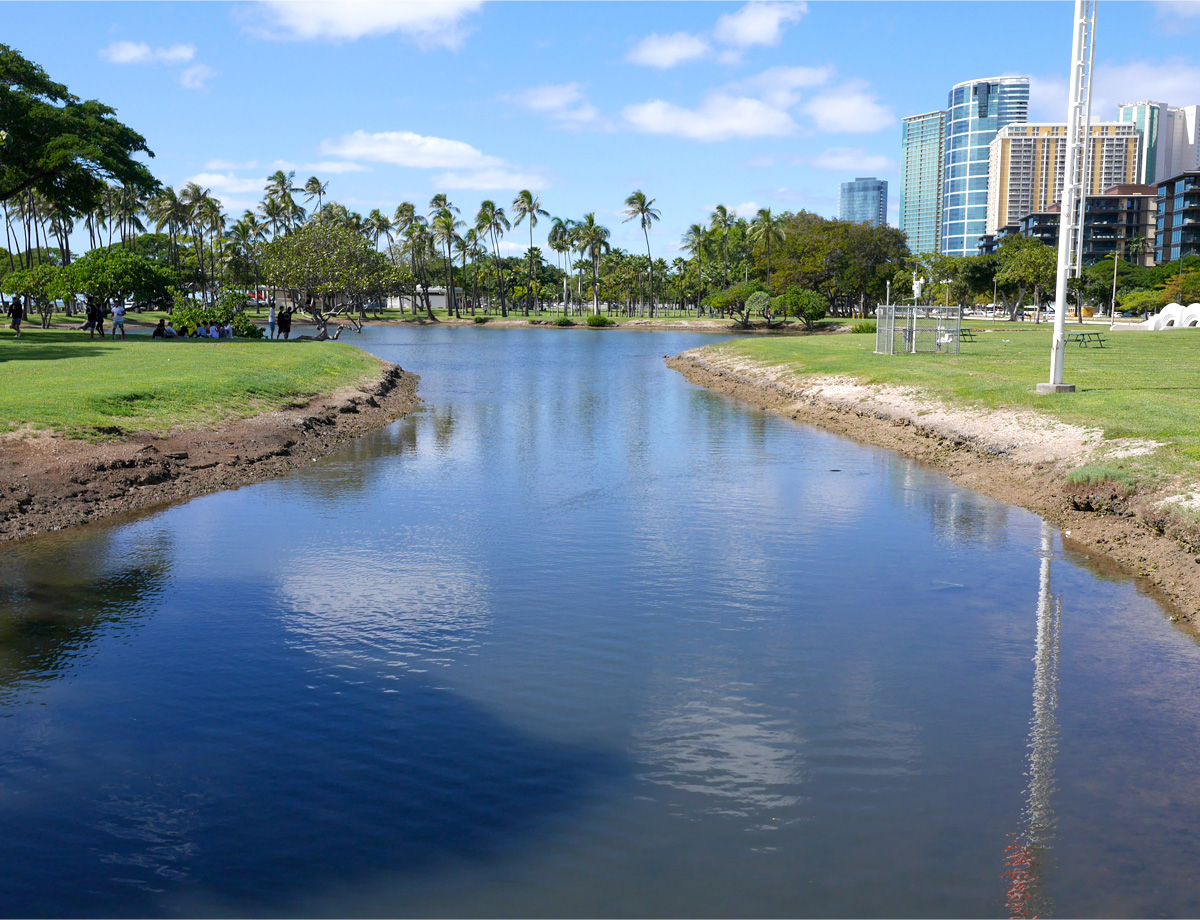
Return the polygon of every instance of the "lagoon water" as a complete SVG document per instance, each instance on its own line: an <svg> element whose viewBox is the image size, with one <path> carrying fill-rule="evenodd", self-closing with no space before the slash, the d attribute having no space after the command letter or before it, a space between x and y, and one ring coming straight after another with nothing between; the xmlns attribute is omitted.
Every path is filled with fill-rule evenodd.
<svg viewBox="0 0 1200 920"><path fill-rule="evenodd" d="M1197 915L1200 911L1200 757L1200 648L1134 581L1085 558L1035 516L963 489L919 465L694 388L664 366L662 356L715 340L698 334L378 327L354 342L421 375L424 405L412 416L290 476L144 516L0 549L0 914L7 916L273 915L400 916L774 916Z"/></svg>

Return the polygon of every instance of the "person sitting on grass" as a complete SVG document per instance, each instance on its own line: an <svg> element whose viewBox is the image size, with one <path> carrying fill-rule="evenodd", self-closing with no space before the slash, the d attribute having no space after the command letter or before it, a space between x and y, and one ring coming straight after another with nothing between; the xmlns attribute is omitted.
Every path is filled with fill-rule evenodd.
<svg viewBox="0 0 1200 920"><path fill-rule="evenodd" d="M218 339L220 336L220 332L218 327L215 322L211 322L208 331L208 337L214 339Z"/></svg>
<svg viewBox="0 0 1200 920"><path fill-rule="evenodd" d="M160 318L157 324L152 331L152 338L161 339L165 339L166 335L166 331L165 320Z"/></svg>
<svg viewBox="0 0 1200 920"><path fill-rule="evenodd" d="M198 323L191 337L197 337L208 338L208 330L202 323Z"/></svg>
<svg viewBox="0 0 1200 920"><path fill-rule="evenodd" d="M234 337L233 327L231 321L224 326L221 330L222 337L225 337L231 339Z"/></svg>
<svg viewBox="0 0 1200 920"><path fill-rule="evenodd" d="M177 338L180 334L172 326L170 320L167 320L165 325L164 334L164 338Z"/></svg>

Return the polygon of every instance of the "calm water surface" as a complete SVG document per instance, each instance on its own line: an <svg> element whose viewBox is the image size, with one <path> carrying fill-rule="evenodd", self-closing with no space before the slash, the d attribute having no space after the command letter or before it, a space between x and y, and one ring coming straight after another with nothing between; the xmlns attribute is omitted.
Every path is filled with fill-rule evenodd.
<svg viewBox="0 0 1200 920"><path fill-rule="evenodd" d="M662 356L715 340L700 335L455 329L370 329L356 343L421 374L422 409L298 473L123 524L88 527L0 551L0 914L24 916L239 915L799 916L1199 914L1200 650L1134 582L1089 563L1035 516L963 489L905 459L762 413L689 385L663 365Z"/></svg>

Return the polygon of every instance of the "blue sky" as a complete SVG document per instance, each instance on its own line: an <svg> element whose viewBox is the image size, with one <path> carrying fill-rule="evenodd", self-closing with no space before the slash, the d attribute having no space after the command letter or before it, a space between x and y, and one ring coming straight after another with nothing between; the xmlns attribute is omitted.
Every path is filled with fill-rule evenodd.
<svg viewBox="0 0 1200 920"><path fill-rule="evenodd" d="M501 2L379 3L338 0L327 2L163 3L5 3L3 38L78 95L107 102L149 141L156 176L177 187L192 179L213 190L234 216L261 199L263 178L280 167L329 181L329 196L363 213L411 199L422 209L434 192L444 192L470 217L485 197L507 206L520 188L531 187L551 214L575 219L592 210L613 230L613 243L635 251L645 246L634 224L621 225L622 200L637 187L656 199L663 216L650 240L656 255L674 256L681 233L720 202L749 217L758 206L836 216L839 182L868 174L889 180L891 221L897 220L900 118L944 107L947 89L963 80L1013 73L1033 77L1032 119L1063 121L1072 11L1070 2L641 2ZM1200 2L1106 2L1099 3L1094 119L1114 120L1116 102L1150 98L1178 105L1200 103ZM529 244L524 231L508 239L514 252Z"/></svg>

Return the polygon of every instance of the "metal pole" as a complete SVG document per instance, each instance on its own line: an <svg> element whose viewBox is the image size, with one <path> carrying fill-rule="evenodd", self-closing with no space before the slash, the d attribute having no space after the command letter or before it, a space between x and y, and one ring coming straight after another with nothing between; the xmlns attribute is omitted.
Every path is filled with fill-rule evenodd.
<svg viewBox="0 0 1200 920"><path fill-rule="evenodd" d="M1086 174L1084 162L1088 152L1087 137L1080 138L1081 129L1086 132L1090 97L1090 66L1094 34L1095 0L1075 0L1071 69L1067 119L1066 157L1060 225L1054 324L1049 383L1037 385L1037 393L1074 392L1075 386L1063 382L1065 342L1065 322L1068 282L1077 266L1077 233L1082 234L1082 213L1077 213Z"/></svg>

